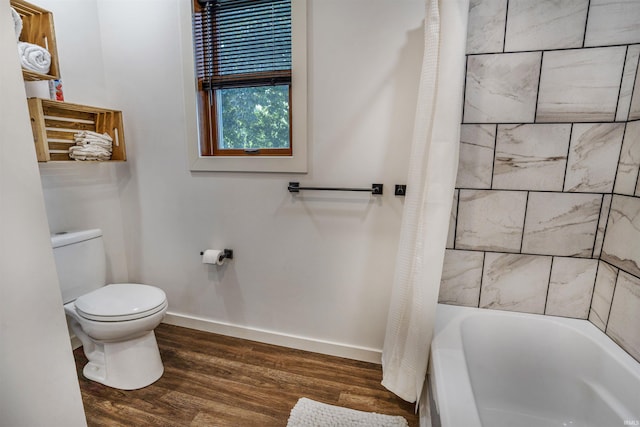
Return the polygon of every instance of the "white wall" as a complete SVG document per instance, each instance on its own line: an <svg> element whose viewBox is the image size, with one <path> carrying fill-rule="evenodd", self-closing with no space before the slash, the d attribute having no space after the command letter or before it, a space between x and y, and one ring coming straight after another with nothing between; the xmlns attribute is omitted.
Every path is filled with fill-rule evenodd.
<svg viewBox="0 0 640 427"><path fill-rule="evenodd" d="M0 103L0 237L0 404L0 425L7 426L79 426L86 425L79 387L69 341L51 246L26 101L26 97L16 54L16 49L8 0L0 0L0 92L2 96Z"/></svg>
<svg viewBox="0 0 640 427"><path fill-rule="evenodd" d="M106 201L86 191L95 187L90 183L72 185L63 179L70 167L41 169L52 228L88 223L93 212L111 210L112 218L93 218L117 234L117 211L121 208L124 240L107 249L113 258L126 249L128 279L156 285L167 291L171 312L230 325L379 351L382 346L403 201L393 195L393 184L405 181L422 49L423 2L419 0L314 0L309 2L308 40L310 173L306 175L189 172L186 143L192 132L186 126L182 63L191 53L182 51L180 13L189 0L97 0L97 12L88 9L92 32L99 28L101 44L90 44L102 52L103 74L96 70L96 82L67 75L73 67L83 66L82 56L96 56L80 43L75 53L63 53L66 36L60 27L62 8L56 18L66 99L88 92L108 106L124 110L128 161L125 167L107 172L100 168L95 176L105 190ZM294 199L285 189L290 180L312 185L368 186L375 181L385 183L386 194L378 199L362 194L306 193ZM199 251L209 247L235 249L235 260L219 269L200 264ZM53 8L82 2L78 0L47 0ZM54 201L62 193L64 204ZM104 84L106 90L91 87Z"/></svg>
<svg viewBox="0 0 640 427"><path fill-rule="evenodd" d="M103 229L109 264L108 277L109 282L127 281L128 277L127 262L124 249L123 215L119 191L130 179L131 165L126 163L103 164L69 162L65 163L39 163L49 225L53 233L75 229L99 228ZM65 101L93 106L120 109L117 105L110 104L102 55L100 24L95 0L38 0L37 4L53 13Z"/></svg>

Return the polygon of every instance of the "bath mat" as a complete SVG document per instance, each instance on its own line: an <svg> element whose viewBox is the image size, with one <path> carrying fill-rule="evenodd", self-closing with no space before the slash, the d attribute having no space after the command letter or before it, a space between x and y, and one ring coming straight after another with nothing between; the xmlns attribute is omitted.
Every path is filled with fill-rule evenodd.
<svg viewBox="0 0 640 427"><path fill-rule="evenodd" d="M286 427L318 427L322 426L343 427L409 427L406 419L401 416L393 416L355 410L331 405L315 401L305 398L300 398L292 410Z"/></svg>

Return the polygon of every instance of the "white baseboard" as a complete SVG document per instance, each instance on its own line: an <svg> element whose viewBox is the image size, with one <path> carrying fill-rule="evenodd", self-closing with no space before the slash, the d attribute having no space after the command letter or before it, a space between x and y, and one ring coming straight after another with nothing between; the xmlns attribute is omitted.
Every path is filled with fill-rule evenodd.
<svg viewBox="0 0 640 427"><path fill-rule="evenodd" d="M252 328L234 325L178 313L167 312L162 323L208 332L280 346L357 360L379 364L381 363L381 351L365 347L353 346L326 341L318 340Z"/></svg>

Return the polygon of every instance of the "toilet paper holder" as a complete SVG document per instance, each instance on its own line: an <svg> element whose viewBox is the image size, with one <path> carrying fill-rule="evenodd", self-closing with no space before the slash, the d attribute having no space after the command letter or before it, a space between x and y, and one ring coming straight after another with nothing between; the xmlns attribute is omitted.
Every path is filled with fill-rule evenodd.
<svg viewBox="0 0 640 427"><path fill-rule="evenodd" d="M223 259L233 259L233 250L231 249L224 249L223 252ZM201 256L204 255L204 251L201 251L200 254Z"/></svg>

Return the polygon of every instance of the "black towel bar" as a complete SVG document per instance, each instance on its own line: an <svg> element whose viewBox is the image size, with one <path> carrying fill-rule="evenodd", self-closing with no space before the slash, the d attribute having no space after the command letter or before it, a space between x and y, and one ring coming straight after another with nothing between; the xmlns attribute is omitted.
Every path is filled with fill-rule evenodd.
<svg viewBox="0 0 640 427"><path fill-rule="evenodd" d="M383 195L383 184L372 184L371 188L354 188L332 187L301 187L299 182L289 182L288 189L289 193L297 193L303 190L333 191L346 191L365 192L369 192L375 195Z"/></svg>

